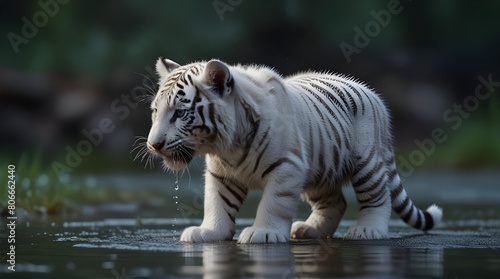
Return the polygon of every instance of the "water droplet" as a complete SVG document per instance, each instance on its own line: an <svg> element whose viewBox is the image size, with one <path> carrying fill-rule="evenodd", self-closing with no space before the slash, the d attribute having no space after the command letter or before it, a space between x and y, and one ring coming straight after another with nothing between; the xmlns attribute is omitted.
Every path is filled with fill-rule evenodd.
<svg viewBox="0 0 500 279"><path fill-rule="evenodd" d="M177 220L175 216L172 224L172 228L171 231L173 240L176 241L176 237L175 236L177 232L176 228L175 230L175 225L177 222ZM179 190L179 174L177 171L175 175L176 175L174 185L174 190L177 191ZM178 201L179 197L176 195L174 195L173 198L176 208L176 211L179 211L179 205Z"/></svg>
<svg viewBox="0 0 500 279"><path fill-rule="evenodd" d="M179 175L180 174L176 173L176 177L174 186L174 190L177 191L178 191L179 187Z"/></svg>

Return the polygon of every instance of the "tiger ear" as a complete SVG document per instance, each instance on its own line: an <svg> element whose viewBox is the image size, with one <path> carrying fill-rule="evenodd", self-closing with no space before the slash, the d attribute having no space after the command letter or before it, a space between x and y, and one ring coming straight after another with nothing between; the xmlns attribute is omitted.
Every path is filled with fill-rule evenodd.
<svg viewBox="0 0 500 279"><path fill-rule="evenodd" d="M156 64L156 71L160 77L164 77L174 70L181 66L175 62L171 60L160 57L157 61Z"/></svg>
<svg viewBox="0 0 500 279"><path fill-rule="evenodd" d="M222 97L223 95L228 94L232 91L234 83L233 78L227 65L219 60L214 59L208 62L205 67L204 72L204 77L206 82L213 87L216 92Z"/></svg>

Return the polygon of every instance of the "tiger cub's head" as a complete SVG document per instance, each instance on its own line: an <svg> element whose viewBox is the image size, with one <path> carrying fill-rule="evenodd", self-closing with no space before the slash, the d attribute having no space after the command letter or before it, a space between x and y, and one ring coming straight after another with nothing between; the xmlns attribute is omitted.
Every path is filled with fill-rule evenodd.
<svg viewBox="0 0 500 279"><path fill-rule="evenodd" d="M147 142L148 149L153 153L161 157L168 168L176 170L186 168L194 156L206 154L221 146L222 142L231 137L231 132L236 124L229 121L234 118L234 112L231 107L226 105L232 94L234 82L228 66L219 60L212 60L208 62L195 63L182 66L170 60L161 58L156 62L156 70L159 75L159 89L151 104L152 114L152 123Z"/></svg>

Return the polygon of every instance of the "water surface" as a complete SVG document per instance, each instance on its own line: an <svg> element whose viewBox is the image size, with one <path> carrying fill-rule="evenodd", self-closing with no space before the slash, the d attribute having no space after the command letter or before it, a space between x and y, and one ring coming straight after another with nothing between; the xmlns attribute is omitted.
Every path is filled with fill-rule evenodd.
<svg viewBox="0 0 500 279"><path fill-rule="evenodd" d="M165 187L165 196L143 201L84 206L82 215L20 220L17 230L16 249L17 261L15 274L8 270L3 259L0 268L0 278L348 278L500 278L500 196L495 183L500 176L488 173L474 176L476 182L473 186L468 184L473 179L459 174L447 175L453 183L444 183L441 175L427 175L415 178L407 188L417 204L429 205L428 198L444 207L445 220L438 228L426 234L408 227L394 215L390 223L391 239L374 241L345 241L341 237L348 227L354 224L357 209L352 194L346 189L350 207L337 233L331 239L293 241L289 244L269 245L238 245L235 240L208 244L182 244L177 241L183 229L188 226L201 224L202 213L200 201L201 188L198 182L180 182L181 190L175 192L166 181L151 181L145 188ZM253 195L243 209L237 222L237 234L245 227L252 224L259 195ZM307 205L302 205L296 217L303 220L308 214ZM0 240L6 240L5 224L1 225ZM179 195L177 207L171 202L174 192ZM138 178L129 178L129 182L133 185ZM480 178L487 178L482 183Z"/></svg>

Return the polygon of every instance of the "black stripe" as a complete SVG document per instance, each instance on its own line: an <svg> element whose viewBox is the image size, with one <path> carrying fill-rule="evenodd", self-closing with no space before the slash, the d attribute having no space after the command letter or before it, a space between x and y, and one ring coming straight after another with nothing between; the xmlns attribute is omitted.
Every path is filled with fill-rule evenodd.
<svg viewBox="0 0 500 279"><path fill-rule="evenodd" d="M344 92L337 86L329 82L331 80L319 79L317 80L322 83L332 89L336 94L334 94L332 93L333 96L336 96L340 97L346 108L350 108L349 104L345 98ZM350 95L348 94L347 94L348 96ZM352 97L351 98L352 100Z"/></svg>
<svg viewBox="0 0 500 279"><path fill-rule="evenodd" d="M391 199L394 203L394 201L401 193L403 191L403 187L401 183L397 186L397 188L393 190L391 190Z"/></svg>
<svg viewBox="0 0 500 279"><path fill-rule="evenodd" d="M247 191L245 187L238 183L236 181L226 177L219 175L216 174L210 171L208 171L210 175L211 175L217 179L227 188L231 188L231 187L227 182L231 183L231 185L238 189L240 192L246 195Z"/></svg>
<svg viewBox="0 0 500 279"><path fill-rule="evenodd" d="M353 187L356 188L362 185L372 178L374 175L380 171L382 167L382 163L380 162L366 174L363 177L359 178L355 178L355 180L353 183Z"/></svg>
<svg viewBox="0 0 500 279"><path fill-rule="evenodd" d="M269 140L258 156L256 161L255 162L254 167L252 172L255 173L256 170L260 164L261 159L263 155L270 143L270 141ZM268 127L261 138L259 140L257 144L257 148L261 146L262 146L263 142L267 139L269 131L270 131L270 127Z"/></svg>
<svg viewBox="0 0 500 279"><path fill-rule="evenodd" d="M244 200L244 199L245 198L240 195L230 187L225 188L241 203L239 204L242 204Z"/></svg>
<svg viewBox="0 0 500 279"><path fill-rule="evenodd" d="M227 213L229 218L232 222L234 224L235 223L235 219L236 217L231 214L227 211L225 212Z"/></svg>
<svg viewBox="0 0 500 279"><path fill-rule="evenodd" d="M282 164L284 163L288 163L293 165L297 167L296 163L287 158L280 158L280 159L270 165L269 166L262 174L262 178L263 178L268 174L278 167Z"/></svg>
<svg viewBox="0 0 500 279"><path fill-rule="evenodd" d="M357 114L358 108L356 103L353 97L352 98L352 94L349 93L346 88L342 87L340 87L340 90L348 96L350 104L351 110L353 111L353 115L356 116Z"/></svg>
<svg viewBox="0 0 500 279"><path fill-rule="evenodd" d="M223 195L222 194L219 190L219 195L228 206L234 209L238 212L239 211L239 207L236 205L230 202L228 198Z"/></svg>
<svg viewBox="0 0 500 279"><path fill-rule="evenodd" d="M196 89L195 96L193 99L193 101L190 108L192 110L194 110L196 106L196 104L202 101L202 98L200 96L200 92L197 87Z"/></svg>
<svg viewBox="0 0 500 279"><path fill-rule="evenodd" d="M260 164L261 159L263 155L268 147L270 143L270 142L269 140L262 150L258 156L255 163L254 167L253 172L255 172Z"/></svg>
<svg viewBox="0 0 500 279"><path fill-rule="evenodd" d="M340 153L337 146L334 146L333 149L333 153L334 165L339 167L339 168L341 167L340 162Z"/></svg>
<svg viewBox="0 0 500 279"><path fill-rule="evenodd" d="M315 105L314 101L304 94L300 94L299 96L301 97L304 102L304 103L309 104L305 107L307 107L311 115L315 115L312 109L311 108L311 104L319 113L319 108ZM310 150L315 150L314 139L314 135L312 131L312 125L307 125L308 129L308 136L310 148ZM314 157L314 156L313 152L309 152L307 154L308 156L307 160L312 161ZM318 116L322 117L321 114ZM310 180L308 183L311 182Z"/></svg>
<svg viewBox="0 0 500 279"><path fill-rule="evenodd" d="M356 167L354 172L352 175L353 177L357 176L359 172L365 168L371 161L375 153L375 148L372 148L370 151L369 155L367 156L365 160L361 161L362 157L360 156L356 156L355 160L356 164Z"/></svg>
<svg viewBox="0 0 500 279"><path fill-rule="evenodd" d="M413 204L410 208L410 209L402 218L402 220L406 222L407 224L408 222L412 216L413 214L414 208Z"/></svg>
<svg viewBox="0 0 500 279"><path fill-rule="evenodd" d="M228 184L227 185L225 177L217 175L210 171L207 172L219 181L225 188L230 188Z"/></svg>
<svg viewBox="0 0 500 279"><path fill-rule="evenodd" d="M376 208L381 206L385 203L380 203L378 204L370 204L364 205L360 207L360 211L368 208Z"/></svg>
<svg viewBox="0 0 500 279"><path fill-rule="evenodd" d="M185 75L181 75L178 80L177 83L179 82L186 83L185 77L187 76Z"/></svg>
<svg viewBox="0 0 500 279"><path fill-rule="evenodd" d="M393 180L396 176L398 174L397 169L393 169L387 174L388 178L388 182L392 182Z"/></svg>
<svg viewBox="0 0 500 279"><path fill-rule="evenodd" d="M270 131L270 127L268 127L261 137L258 142L258 146L261 146L266 139L267 139L269 131Z"/></svg>
<svg viewBox="0 0 500 279"><path fill-rule="evenodd" d="M415 225L414 226L415 228L419 228L420 230L421 226L421 212L419 209L417 212L417 220Z"/></svg>
<svg viewBox="0 0 500 279"><path fill-rule="evenodd" d="M337 116L338 116L332 108L317 94L313 91L309 90L307 87L303 87L306 91L313 95L315 98L327 111L336 121L337 123L341 123L340 122ZM342 131L342 134L347 134L343 128L343 126L341 125L339 125ZM339 114L343 117L344 117L345 114ZM345 122L349 123L350 122L346 120ZM319 92L321 93L322 92L318 91ZM325 95L324 94L324 93L321 94Z"/></svg>
<svg viewBox="0 0 500 279"><path fill-rule="evenodd" d="M349 108L349 106L345 99L340 94L341 93L335 85L329 83L322 79L317 78L319 79L314 79L318 82L328 87L331 90L326 90L326 92L322 92L318 90L319 91L324 95L333 103L338 107L344 112L344 116L348 116L348 112L345 110ZM337 96L341 99L344 104L344 106L342 106L342 105L336 97ZM338 94L332 94L334 93L330 91L333 91Z"/></svg>
<svg viewBox="0 0 500 279"><path fill-rule="evenodd" d="M210 171L208 171L208 173L218 180L240 203L240 205L242 204L246 196L247 192L247 191L240 186L239 186L233 181L228 181L243 194L243 196L236 192L227 182L228 179L222 176L216 174Z"/></svg>
<svg viewBox="0 0 500 279"><path fill-rule="evenodd" d="M208 113L210 121L213 127L213 138L210 140L214 140L217 137L218 133L218 129L217 124L215 120L215 110L214 105L213 103L209 103L208 108Z"/></svg>
<svg viewBox="0 0 500 279"><path fill-rule="evenodd" d="M336 144L340 147L342 147L343 142L341 140L340 135L337 129L333 124L332 121L327 121L330 125L331 131L334 135L335 136ZM307 88L303 87L306 91L315 96L318 101L329 111L332 116L336 121L336 122L340 124L340 122L337 117L336 117L328 106L322 99ZM321 119L321 122L324 123L326 122L323 116L321 109L317 106L315 101L308 95L304 95L305 97L309 99L311 103L316 110L318 114L318 115ZM346 134L343 128L343 125L339 125L343 135L347 135Z"/></svg>
<svg viewBox="0 0 500 279"><path fill-rule="evenodd" d="M254 141L260 125L260 120L254 120L253 116L254 112L252 108L246 103L242 103L242 105L244 109L248 123L250 123L252 127L252 129L246 137L243 137L247 140L245 146L244 151L240 159L236 165L236 167L239 167L244 161L247 158L250 151L252 145Z"/></svg>
<svg viewBox="0 0 500 279"><path fill-rule="evenodd" d="M406 196L405 200L398 206L397 207L393 207L394 211L399 214L401 214L407 207L410 202L410 200L408 196Z"/></svg>
<svg viewBox="0 0 500 279"><path fill-rule="evenodd" d="M284 191L276 193L276 196L279 197L296 198L297 196L296 194L290 191Z"/></svg>
<svg viewBox="0 0 500 279"><path fill-rule="evenodd" d="M317 182L321 182L325 174L325 168L326 168L324 156L324 141L322 132L321 127L318 126L319 131L318 136L319 134L319 147L320 149L318 153L318 168L316 171L315 178Z"/></svg>
<svg viewBox="0 0 500 279"><path fill-rule="evenodd" d="M378 186L379 186L384 178L384 175L381 175L377 181L371 184L371 186L365 189L356 190L356 193L360 194L362 193L366 193L373 190ZM355 188L358 186L352 186ZM359 186L361 186L360 184Z"/></svg>
<svg viewBox="0 0 500 279"><path fill-rule="evenodd" d="M215 112L214 105L213 103L209 103L209 118L213 125L214 124L215 126Z"/></svg>
<svg viewBox="0 0 500 279"><path fill-rule="evenodd" d="M341 109L344 115L348 114L347 113L347 112L337 99L333 97L331 93L326 89L316 84L311 82L310 85L319 93L324 96L333 104L337 107Z"/></svg>
<svg viewBox="0 0 500 279"><path fill-rule="evenodd" d="M366 199L359 199L358 197L358 201L361 203L369 202L371 203L375 203L381 199L382 196L383 198L383 194L385 191L386 190L385 187L380 187L380 189L375 193L371 195ZM378 187L376 187L372 190L374 190ZM357 190L356 192L358 193Z"/></svg>
<svg viewBox="0 0 500 279"><path fill-rule="evenodd" d="M434 226L434 221L431 215L431 214L426 211L423 212L425 221L425 225L423 229L425 231L432 229Z"/></svg>
<svg viewBox="0 0 500 279"><path fill-rule="evenodd" d="M379 202L379 201L385 197L385 193L386 189L383 185L380 190L376 193L375 194L372 198L378 197L375 199L373 199L368 202L371 204L375 204ZM385 202L380 203L382 204Z"/></svg>
<svg viewBox="0 0 500 279"><path fill-rule="evenodd" d="M329 168L328 173L323 173L321 180L316 184L320 187L321 187L325 185L325 181L330 180L332 178L333 174L333 168Z"/></svg>
<svg viewBox="0 0 500 279"><path fill-rule="evenodd" d="M342 80L338 80L336 79L334 80L345 85L350 88L351 91L355 94L356 94L361 104L362 115L363 114L365 113L365 105L361 96L361 95L357 89L353 86L347 82Z"/></svg>
<svg viewBox="0 0 500 279"><path fill-rule="evenodd" d="M205 125L205 119L203 111L204 107L203 105L200 105L197 109L199 115L201 119L203 125Z"/></svg>
<svg viewBox="0 0 500 279"><path fill-rule="evenodd" d="M383 161L387 164L385 165L392 166L393 163L395 163L394 155L391 153L392 154Z"/></svg>
<svg viewBox="0 0 500 279"><path fill-rule="evenodd" d="M196 75L199 75L199 68L197 67L193 67L189 69L191 70L191 72Z"/></svg>
<svg viewBox="0 0 500 279"><path fill-rule="evenodd" d="M226 125L222 118L221 119L221 115L217 115L217 119L218 123L222 125L224 130L226 131L228 130Z"/></svg>

